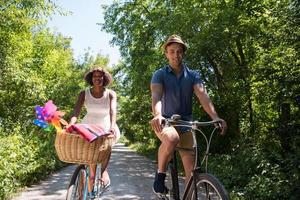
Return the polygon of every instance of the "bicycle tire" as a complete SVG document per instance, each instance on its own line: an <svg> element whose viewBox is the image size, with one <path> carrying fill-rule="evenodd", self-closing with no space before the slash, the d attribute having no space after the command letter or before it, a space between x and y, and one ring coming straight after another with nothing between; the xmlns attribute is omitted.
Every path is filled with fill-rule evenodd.
<svg viewBox="0 0 300 200"><path fill-rule="evenodd" d="M79 165L75 170L72 176L67 192L66 200L76 200L80 198L79 196L80 196L79 180L81 179L82 181L81 177L85 179L86 178L81 176L86 176L86 170L84 165ZM83 186L82 186L83 188L85 187Z"/></svg>
<svg viewBox="0 0 300 200"><path fill-rule="evenodd" d="M210 174L206 173L202 173L195 176L197 177L192 181L196 181L197 193L197 200L205 200L209 199L209 200L213 199L214 200L228 200L230 199L226 190L219 180L214 176ZM194 182L190 185L190 188L188 194L187 192L187 196L185 199L193 200L195 199Z"/></svg>

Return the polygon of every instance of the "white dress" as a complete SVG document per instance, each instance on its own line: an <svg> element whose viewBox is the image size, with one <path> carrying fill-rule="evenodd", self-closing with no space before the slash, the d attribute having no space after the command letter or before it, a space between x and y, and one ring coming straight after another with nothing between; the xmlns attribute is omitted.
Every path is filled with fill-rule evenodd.
<svg viewBox="0 0 300 200"><path fill-rule="evenodd" d="M90 124L99 125L104 128L104 131L109 131L111 123L110 120L110 104L109 89L105 89L102 97L101 98L97 98L93 97L90 91L90 88L89 88L85 90L85 99L84 104L86 108L87 112L87 113L82 120L81 123L86 124ZM117 125L116 125L115 130L116 138L116 142L120 137L120 131Z"/></svg>

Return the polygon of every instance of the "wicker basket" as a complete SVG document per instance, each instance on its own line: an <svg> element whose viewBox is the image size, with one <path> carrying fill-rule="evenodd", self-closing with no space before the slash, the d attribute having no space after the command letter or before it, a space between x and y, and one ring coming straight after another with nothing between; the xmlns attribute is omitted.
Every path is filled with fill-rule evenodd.
<svg viewBox="0 0 300 200"><path fill-rule="evenodd" d="M107 159L111 152L112 146L114 142L114 136L106 136L100 137L94 141L90 143L77 134L73 134L62 132L56 132L55 147L58 156L60 160L67 163L86 164L96 164L104 162Z"/></svg>

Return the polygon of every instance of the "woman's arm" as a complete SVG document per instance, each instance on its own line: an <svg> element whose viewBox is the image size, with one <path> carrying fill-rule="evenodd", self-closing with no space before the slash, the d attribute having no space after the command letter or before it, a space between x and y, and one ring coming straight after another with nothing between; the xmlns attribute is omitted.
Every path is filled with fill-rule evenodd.
<svg viewBox="0 0 300 200"><path fill-rule="evenodd" d="M116 123L117 107L117 97L116 92L112 91L114 90L109 90L110 106L110 123L111 121L110 131L114 132L115 130Z"/></svg>
<svg viewBox="0 0 300 200"><path fill-rule="evenodd" d="M79 115L85 99L85 91L81 91L78 96L77 101L74 108L72 117L71 118L69 126L70 125L75 124Z"/></svg>

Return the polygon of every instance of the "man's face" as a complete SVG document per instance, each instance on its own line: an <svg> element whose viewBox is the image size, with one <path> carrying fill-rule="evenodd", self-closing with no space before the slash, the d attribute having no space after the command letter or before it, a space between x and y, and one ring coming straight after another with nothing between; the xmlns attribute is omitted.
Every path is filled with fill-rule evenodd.
<svg viewBox="0 0 300 200"><path fill-rule="evenodd" d="M181 65L181 63L183 58L184 50L182 45L178 43L173 43L169 45L166 48L165 54L167 59L168 59L170 65L173 66L177 66Z"/></svg>

